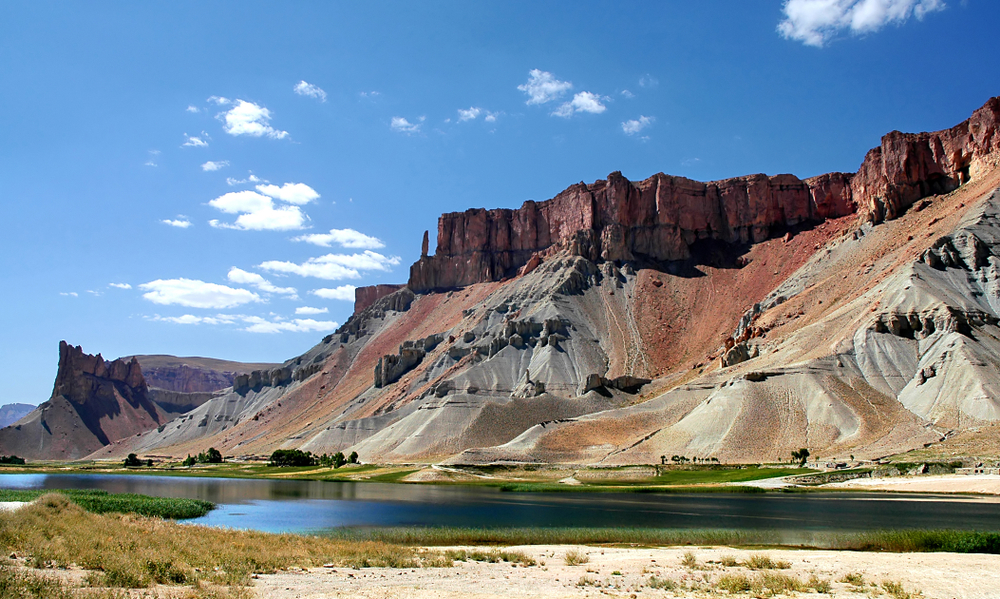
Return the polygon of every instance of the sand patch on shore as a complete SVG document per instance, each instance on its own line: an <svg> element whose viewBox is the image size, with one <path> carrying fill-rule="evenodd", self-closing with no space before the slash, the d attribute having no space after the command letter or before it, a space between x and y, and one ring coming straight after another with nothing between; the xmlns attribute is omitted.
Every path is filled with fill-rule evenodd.
<svg viewBox="0 0 1000 599"><path fill-rule="evenodd" d="M836 488L869 489L877 491L900 491L946 493L974 493L996 495L1000 495L1000 476L990 475L962 475L949 474L945 475L926 475L899 477L875 478L862 478L822 485L823 488Z"/></svg>

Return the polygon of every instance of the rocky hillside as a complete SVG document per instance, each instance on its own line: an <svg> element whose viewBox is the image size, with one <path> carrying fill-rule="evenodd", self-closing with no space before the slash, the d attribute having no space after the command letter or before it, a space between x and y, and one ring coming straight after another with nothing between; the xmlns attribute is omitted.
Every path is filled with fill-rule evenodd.
<svg viewBox="0 0 1000 599"><path fill-rule="evenodd" d="M0 430L0 454L13 454L32 459L75 459L85 456L110 443L158 427L180 413L207 401L212 395L167 393L158 402L157 393L149 388L139 363L135 358L107 361L99 354L95 356L84 353L81 347L68 345L64 340L59 347L59 366L51 398L37 407L29 406L31 410L16 423Z"/></svg>
<svg viewBox="0 0 1000 599"><path fill-rule="evenodd" d="M354 317L302 357L235 379L233 389L162 427L102 448L93 457L117 457L132 451L185 455L212 445L229 454L263 454L284 446L320 452L357 451L366 461L526 461L604 463L658 462L661 455L681 454L739 462L779 459L802 446L823 457L875 457L961 438L964 446L995 447L998 442L975 432L1000 420L996 389L1000 382L1000 169L1000 100L995 98L951 130L917 134L890 133L865 158L857 173L833 173L803 180L791 175L756 175L706 183L660 174L634 183L613 172L606 180L572 186L554 198L512 210L474 210L441 216L434 255L427 235L406 287L360 288Z"/></svg>

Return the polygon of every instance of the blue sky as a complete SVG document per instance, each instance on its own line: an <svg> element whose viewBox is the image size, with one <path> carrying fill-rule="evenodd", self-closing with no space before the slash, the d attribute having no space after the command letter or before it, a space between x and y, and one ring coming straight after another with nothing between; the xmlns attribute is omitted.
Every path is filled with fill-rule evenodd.
<svg viewBox="0 0 1000 599"><path fill-rule="evenodd" d="M518 207L525 199L544 200L578 181L592 182L617 169L636 181L661 171L704 181L759 172L810 176L834 170L853 171L885 132L933 130L955 125L1000 90L996 40L1000 4L989 0L736 0L725 2L88 2L7 2L0 4L0 197L6 229L0 240L0 376L4 381L0 402L42 402L50 394L61 338L107 357L141 353L208 356L245 361L282 361L312 346L352 312L353 286L405 282L425 228L435 232L438 214L475 207Z"/></svg>

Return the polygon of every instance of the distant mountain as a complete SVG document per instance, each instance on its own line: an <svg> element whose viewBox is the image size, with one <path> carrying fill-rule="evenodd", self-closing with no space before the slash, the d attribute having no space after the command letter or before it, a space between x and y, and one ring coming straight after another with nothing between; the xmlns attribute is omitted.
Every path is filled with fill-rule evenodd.
<svg viewBox="0 0 1000 599"><path fill-rule="evenodd" d="M13 403L0 406L0 429L14 423L35 409L34 405L18 403Z"/></svg>
<svg viewBox="0 0 1000 599"><path fill-rule="evenodd" d="M127 360L134 357L141 365L146 382L150 387L184 393L215 392L232 386L237 375L250 373L255 370L268 370L279 365L267 363L243 363L204 357L178 357L167 355L136 355L123 358Z"/></svg>

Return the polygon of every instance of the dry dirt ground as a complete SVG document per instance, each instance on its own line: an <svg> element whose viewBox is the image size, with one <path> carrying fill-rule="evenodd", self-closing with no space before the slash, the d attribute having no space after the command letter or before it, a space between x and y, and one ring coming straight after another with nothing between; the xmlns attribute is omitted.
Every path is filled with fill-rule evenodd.
<svg viewBox="0 0 1000 599"><path fill-rule="evenodd" d="M846 488L885 491L946 493L971 493L995 495L1000 495L1000 476L990 475L923 475L917 476L857 479L823 485L824 488ZM996 594L1000 598L1000 588Z"/></svg>
<svg viewBox="0 0 1000 599"><path fill-rule="evenodd" d="M377 599L532 597L561 598L608 597L636 598L729 596L727 592L717 590L716 586L721 576L745 574L752 579L768 572L793 576L805 582L812 576L830 582L831 590L827 594L809 590L788 595L808 597L916 597L949 599L1000 598L1000 555L934 553L902 554L807 550L779 550L753 551L721 547L703 548L606 548L559 546L527 546L510 549L522 551L538 560L538 565L526 567L500 563L457 562L453 568L398 569L376 568L367 569L319 568L261 576L253 582L255 596L282 599L356 598ZM788 561L789 569L752 571L742 566L722 566L724 556L742 563L753 554L765 554L775 561ZM588 554L589 562L571 567L564 564L566 552L574 550ZM674 581L674 590L650 588L650 578ZM692 567L684 566L685 553L691 552L698 562ZM894 594L883 583L900 583L903 592ZM843 581L850 574L858 584Z"/></svg>

